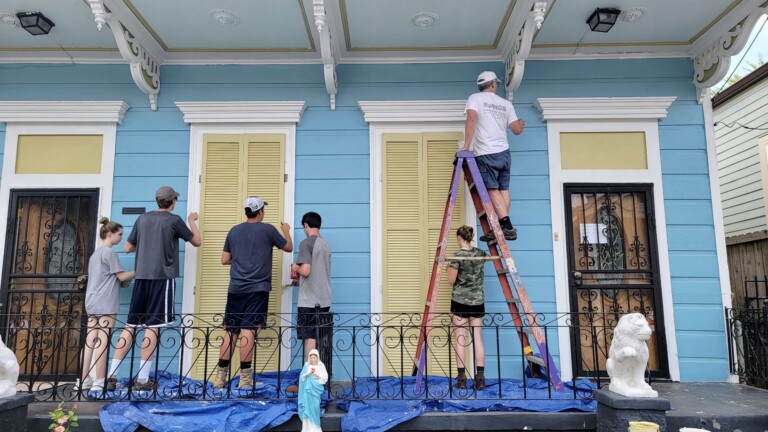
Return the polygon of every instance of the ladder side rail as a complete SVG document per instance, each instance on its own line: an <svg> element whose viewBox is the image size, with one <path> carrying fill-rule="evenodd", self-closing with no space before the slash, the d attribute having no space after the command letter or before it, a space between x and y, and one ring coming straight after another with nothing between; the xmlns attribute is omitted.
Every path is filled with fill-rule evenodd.
<svg viewBox="0 0 768 432"><path fill-rule="evenodd" d="M475 181L475 189L479 195L489 223L491 227L504 260L511 280L514 287L528 323L537 345L541 356L547 363L549 378L557 391L562 387L555 363L547 347L547 341L539 325L530 300L504 237L488 193L483 182ZM474 158L467 158L467 170L473 180L482 178ZM465 177L470 178L466 173Z"/></svg>
<svg viewBox="0 0 768 432"><path fill-rule="evenodd" d="M413 375L417 375L417 381L420 380L426 358L424 350L430 331L438 296L443 264L444 263L454 210L458 195L462 169L461 168L464 162L464 158L457 158L446 203L434 261L432 267L431 275L422 318L422 325L415 354Z"/></svg>

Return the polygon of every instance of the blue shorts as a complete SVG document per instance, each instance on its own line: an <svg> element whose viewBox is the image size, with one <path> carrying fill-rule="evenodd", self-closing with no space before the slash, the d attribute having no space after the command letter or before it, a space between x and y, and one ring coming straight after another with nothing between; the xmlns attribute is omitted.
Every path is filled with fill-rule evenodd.
<svg viewBox="0 0 768 432"><path fill-rule="evenodd" d="M511 156L509 151L507 150L502 152L477 156L475 158L480 173L486 188L490 190L508 190L510 181Z"/></svg>
<svg viewBox="0 0 768 432"><path fill-rule="evenodd" d="M228 293L224 319L224 328L228 331L237 333L242 329L253 329L266 326L266 317L268 312L269 298L269 292L265 291L248 293Z"/></svg>
<svg viewBox="0 0 768 432"><path fill-rule="evenodd" d="M172 324L175 320L174 297L176 284L175 279L159 280L135 279L126 325L133 327L139 326L154 327L160 327Z"/></svg>

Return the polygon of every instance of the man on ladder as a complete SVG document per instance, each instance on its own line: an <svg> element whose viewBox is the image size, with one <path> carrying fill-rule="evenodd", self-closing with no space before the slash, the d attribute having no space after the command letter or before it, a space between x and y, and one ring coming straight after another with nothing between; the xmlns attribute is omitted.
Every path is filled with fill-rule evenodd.
<svg viewBox="0 0 768 432"><path fill-rule="evenodd" d="M479 92L471 95L466 105L465 141L461 151L469 150L471 145L481 175L489 194L506 240L516 240L517 232L511 223L508 215L511 199L509 190L511 159L506 131L507 127L516 135L520 135L524 127L524 121L517 118L514 108L511 102L496 95L497 88L501 82L493 71L484 71L478 76L477 83ZM489 232L480 237L480 241L488 242L495 239L493 233Z"/></svg>

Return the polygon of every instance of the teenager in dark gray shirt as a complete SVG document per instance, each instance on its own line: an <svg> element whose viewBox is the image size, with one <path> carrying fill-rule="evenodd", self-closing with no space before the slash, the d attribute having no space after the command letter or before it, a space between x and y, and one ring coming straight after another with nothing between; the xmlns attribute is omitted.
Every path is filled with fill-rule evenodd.
<svg viewBox="0 0 768 432"><path fill-rule="evenodd" d="M239 388L246 388L254 386L252 364L253 348L256 329L266 325L270 292L272 288L272 259L274 247L286 252L292 252L293 248L289 224L281 222L282 237L274 226L262 222L264 218L265 207L268 203L257 197L248 197L243 204L247 221L231 228L226 237L221 258L222 265L230 265L230 279L225 310L224 325L226 330L215 375L214 388L223 388L228 380L230 361L236 335L240 336L240 373Z"/></svg>
<svg viewBox="0 0 768 432"><path fill-rule="evenodd" d="M179 275L179 239L185 241L198 248L203 242L196 223L199 215L195 212L190 213L187 219L189 228L179 216L173 213L179 194L171 186L162 186L156 192L157 210L140 215L136 221L124 247L126 253L136 252L135 265L135 281L126 326L120 337L111 366L107 385L109 390L114 389L116 380L114 376L120 364L132 347L136 327L146 327L141 349L141 361L134 389L141 391L155 389L155 383L149 379L149 369L158 338L158 327L170 325L175 319L174 307L175 301L175 280Z"/></svg>

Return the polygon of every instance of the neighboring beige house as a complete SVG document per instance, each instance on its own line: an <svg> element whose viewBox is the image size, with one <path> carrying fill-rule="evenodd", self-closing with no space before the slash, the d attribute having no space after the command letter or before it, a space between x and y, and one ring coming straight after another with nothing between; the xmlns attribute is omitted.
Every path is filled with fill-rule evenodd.
<svg viewBox="0 0 768 432"><path fill-rule="evenodd" d="M766 150L768 146L768 64L765 64L713 98L717 160L724 219L724 229L727 245L731 284L734 295L734 307L749 306L744 303L745 289L749 291L748 296L766 296L768 269L768 190L768 158Z"/></svg>

